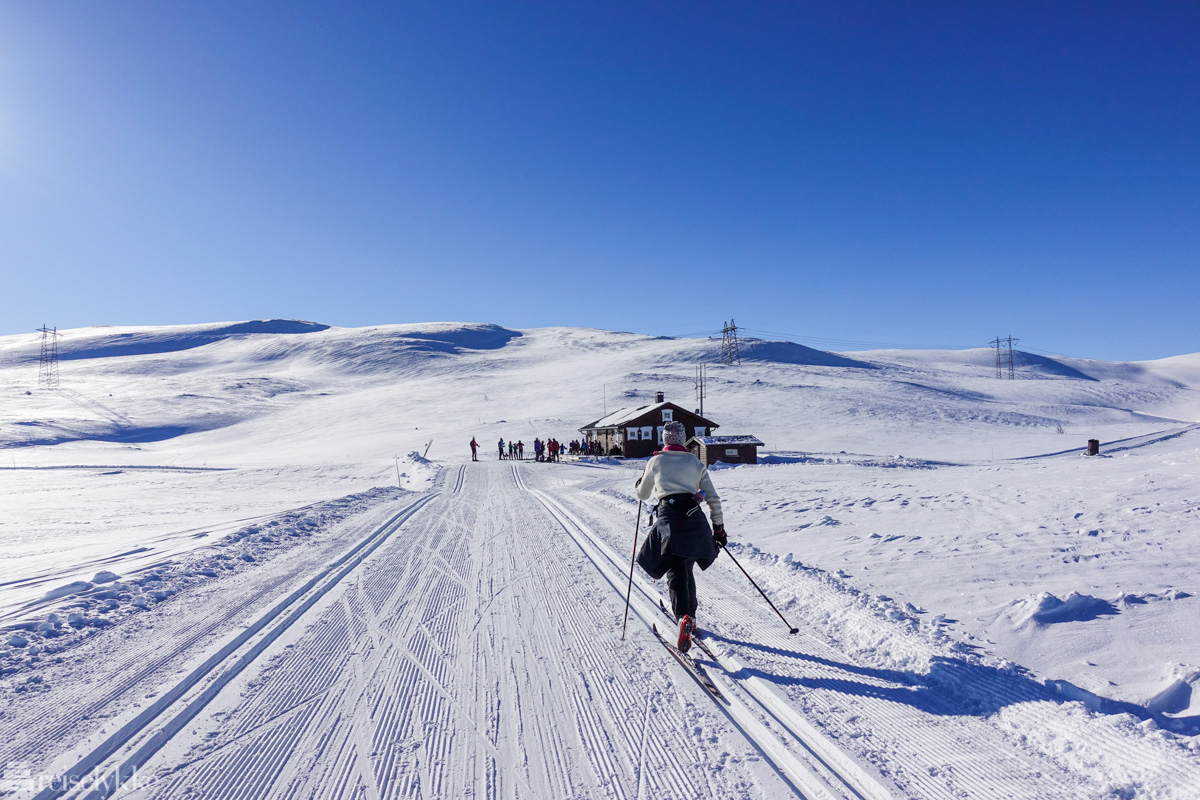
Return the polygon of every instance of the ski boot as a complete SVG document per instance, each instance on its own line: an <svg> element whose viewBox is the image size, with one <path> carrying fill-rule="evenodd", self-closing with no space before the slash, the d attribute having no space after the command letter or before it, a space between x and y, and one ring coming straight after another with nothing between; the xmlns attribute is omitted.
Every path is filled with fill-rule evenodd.
<svg viewBox="0 0 1200 800"><path fill-rule="evenodd" d="M677 647L681 653L687 653L691 645L691 637L695 627L694 621L690 615L684 615L680 621L680 631L677 643Z"/></svg>

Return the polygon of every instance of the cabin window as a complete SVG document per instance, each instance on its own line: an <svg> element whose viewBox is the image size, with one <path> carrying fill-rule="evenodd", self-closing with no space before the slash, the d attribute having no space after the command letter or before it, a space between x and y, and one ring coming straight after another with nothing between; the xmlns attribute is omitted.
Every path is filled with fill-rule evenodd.
<svg viewBox="0 0 1200 800"><path fill-rule="evenodd" d="M664 423L673 421L673 409L662 409L662 420Z"/></svg>
<svg viewBox="0 0 1200 800"><path fill-rule="evenodd" d="M653 426L646 426L641 428L641 439L649 441L653 439Z"/></svg>
<svg viewBox="0 0 1200 800"><path fill-rule="evenodd" d="M734 448L727 448L725 451L726 456L737 456L739 453L738 449Z"/></svg>
<svg viewBox="0 0 1200 800"><path fill-rule="evenodd" d="M631 427L627 429L627 437L628 441L637 441L639 438L639 429L635 427Z"/></svg>
<svg viewBox="0 0 1200 800"><path fill-rule="evenodd" d="M694 437L702 437L706 436L707 427L698 426L695 430Z"/></svg>

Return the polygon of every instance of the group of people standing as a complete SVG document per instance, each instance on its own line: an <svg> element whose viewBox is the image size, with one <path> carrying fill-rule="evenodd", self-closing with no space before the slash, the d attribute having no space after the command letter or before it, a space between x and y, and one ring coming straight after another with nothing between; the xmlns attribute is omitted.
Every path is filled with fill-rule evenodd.
<svg viewBox="0 0 1200 800"><path fill-rule="evenodd" d="M535 438L534 445L535 461L555 462L560 461L565 449L557 440L552 438L545 441Z"/></svg>
<svg viewBox="0 0 1200 800"><path fill-rule="evenodd" d="M572 442L569 447L552 438L544 441L535 437L532 447L535 461L556 462L560 461L563 455L569 453L575 455L585 453L579 442ZM522 440L506 442L502 437L497 443L499 460L524 460L524 445ZM474 436L470 442L470 447L473 461L479 461L478 454L479 445Z"/></svg>
<svg viewBox="0 0 1200 800"><path fill-rule="evenodd" d="M498 456L500 460L521 460L524 456L524 446L523 441L510 441L506 443L504 439L500 438L497 444L498 452ZM472 452L472 460L479 461L477 451L479 446L474 436L469 444Z"/></svg>
<svg viewBox="0 0 1200 800"><path fill-rule="evenodd" d="M535 438L532 445L535 462L560 462L563 455L580 456L603 456L607 454L599 441L573 440L566 445L553 438L546 440ZM524 460L524 445L522 441L507 442L501 437L497 444L499 460ZM470 445L473 461L478 461L478 450L480 446L473 436ZM615 450L608 454L619 455L619 451Z"/></svg>
<svg viewBox="0 0 1200 800"><path fill-rule="evenodd" d="M568 444L568 455L605 456L604 448L599 441L590 441L574 440Z"/></svg>

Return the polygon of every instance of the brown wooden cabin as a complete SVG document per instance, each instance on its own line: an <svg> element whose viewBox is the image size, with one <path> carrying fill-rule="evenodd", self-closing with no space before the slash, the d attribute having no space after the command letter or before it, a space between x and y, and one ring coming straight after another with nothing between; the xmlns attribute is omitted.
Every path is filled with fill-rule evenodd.
<svg viewBox="0 0 1200 800"><path fill-rule="evenodd" d="M754 436L698 436L689 439L687 446L689 450L708 466L719 462L757 464L757 448L765 445Z"/></svg>
<svg viewBox="0 0 1200 800"><path fill-rule="evenodd" d="M662 449L662 433L664 425L672 420L682 422L689 438L707 435L720 425L676 404L664 401L662 393L657 393L655 403L641 407L620 409L579 429L589 441L599 440L605 453L612 453L615 446L619 447L621 456L631 458L647 457Z"/></svg>

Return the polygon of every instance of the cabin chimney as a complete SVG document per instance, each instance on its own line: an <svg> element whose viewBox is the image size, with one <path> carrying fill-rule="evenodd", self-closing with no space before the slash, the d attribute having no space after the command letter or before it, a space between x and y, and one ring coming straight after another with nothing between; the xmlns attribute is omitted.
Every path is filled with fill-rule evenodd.
<svg viewBox="0 0 1200 800"><path fill-rule="evenodd" d="M665 396L663 392L655 392L655 403L663 403L665 400Z"/></svg>

